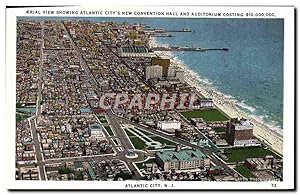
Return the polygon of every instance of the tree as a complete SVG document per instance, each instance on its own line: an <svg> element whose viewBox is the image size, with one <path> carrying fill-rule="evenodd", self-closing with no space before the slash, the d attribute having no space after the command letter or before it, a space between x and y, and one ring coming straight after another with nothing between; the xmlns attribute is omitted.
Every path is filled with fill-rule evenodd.
<svg viewBox="0 0 300 195"><path fill-rule="evenodd" d="M73 171L69 168L65 167L61 167L60 169L59 167L58 173L61 174L68 174L72 172Z"/></svg>
<svg viewBox="0 0 300 195"><path fill-rule="evenodd" d="M17 104L16 102L16 108L22 108L22 104L18 102Z"/></svg>

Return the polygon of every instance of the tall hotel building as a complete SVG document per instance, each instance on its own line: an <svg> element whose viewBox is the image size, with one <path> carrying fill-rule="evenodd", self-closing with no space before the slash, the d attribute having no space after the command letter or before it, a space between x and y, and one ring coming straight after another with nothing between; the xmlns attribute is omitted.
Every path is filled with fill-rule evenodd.
<svg viewBox="0 0 300 195"><path fill-rule="evenodd" d="M146 79L146 80L156 78L161 78L162 76L163 67L159 65L154 65L146 67L145 75Z"/></svg>

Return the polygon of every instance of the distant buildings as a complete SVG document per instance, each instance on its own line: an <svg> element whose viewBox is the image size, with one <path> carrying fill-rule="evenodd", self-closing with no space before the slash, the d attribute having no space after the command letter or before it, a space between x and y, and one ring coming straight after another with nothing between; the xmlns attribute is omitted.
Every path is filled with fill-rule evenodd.
<svg viewBox="0 0 300 195"><path fill-rule="evenodd" d="M201 151L188 149L181 150L180 147L177 147L176 151L165 151L157 152L155 156L156 156L156 161L159 166L165 171L176 170L184 170L195 169L205 167L210 167L210 159L204 154Z"/></svg>
<svg viewBox="0 0 300 195"><path fill-rule="evenodd" d="M227 129L226 136L228 143L234 146L257 146L261 145L259 141L253 137L253 125L249 120L245 119L241 119L233 118L235 119L231 119L231 121L227 123Z"/></svg>
<svg viewBox="0 0 300 195"><path fill-rule="evenodd" d="M197 127L199 129L203 129L207 128L207 123L201 118L191 118L191 123Z"/></svg>
<svg viewBox="0 0 300 195"><path fill-rule="evenodd" d="M131 175L130 171L123 162L115 159L114 160L110 160L89 160L81 162L77 161L69 161L65 163L46 164L45 167L46 175L48 180L85 180L83 181L93 180L112 181L121 178L126 179L130 179Z"/></svg>
<svg viewBox="0 0 300 195"><path fill-rule="evenodd" d="M76 30L72 28L72 29L69 30L70 35L75 35L76 33L75 34Z"/></svg>
<svg viewBox="0 0 300 195"><path fill-rule="evenodd" d="M38 168L33 166L28 166L30 167L21 167L18 171L18 175L19 175L17 179L26 180L39 180L39 172Z"/></svg>
<svg viewBox="0 0 300 195"><path fill-rule="evenodd" d="M159 65L154 65L146 67L145 71L145 75L146 79L147 80L155 78L162 78L162 75L163 67Z"/></svg>
<svg viewBox="0 0 300 195"><path fill-rule="evenodd" d="M16 128L16 161L26 161L35 160L35 154L34 145L32 139L31 128L30 130L29 122L27 120L17 123Z"/></svg>
<svg viewBox="0 0 300 195"><path fill-rule="evenodd" d="M273 165L274 167L275 161L274 156L270 155L268 155L264 158L249 158L245 160L245 165L248 169L253 170L259 170L272 169Z"/></svg>
<svg viewBox="0 0 300 195"><path fill-rule="evenodd" d="M263 158L249 158L245 160L245 164L244 164L250 171L251 169L251 177L254 178L259 179L259 181L269 181L280 180L282 179L282 175L280 174L282 169L282 165L281 162L276 160L273 155L268 155Z"/></svg>
<svg viewBox="0 0 300 195"><path fill-rule="evenodd" d="M189 128L182 128L180 129L176 129L175 132L175 136L181 138L190 142L193 141L193 129Z"/></svg>
<svg viewBox="0 0 300 195"><path fill-rule="evenodd" d="M159 171L158 167L156 163L147 163L146 162L145 167L144 169L146 173L155 173Z"/></svg>
<svg viewBox="0 0 300 195"><path fill-rule="evenodd" d="M147 48L148 47L142 46L129 46L125 47L121 47L119 50L119 56L122 57L154 57L155 55L153 52L149 52ZM109 43L108 45L110 45Z"/></svg>

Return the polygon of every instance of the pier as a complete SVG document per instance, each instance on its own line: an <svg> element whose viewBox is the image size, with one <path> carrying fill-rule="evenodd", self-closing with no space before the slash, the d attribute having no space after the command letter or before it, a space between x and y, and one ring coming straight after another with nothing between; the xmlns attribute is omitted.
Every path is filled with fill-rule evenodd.
<svg viewBox="0 0 300 195"><path fill-rule="evenodd" d="M171 34L165 33L160 34L159 32L159 34L157 33L155 34L151 34L152 37L175 37L175 36Z"/></svg>
<svg viewBox="0 0 300 195"><path fill-rule="evenodd" d="M192 32L191 29L187 28L177 29L171 29L167 30L169 29L166 30L162 28L155 29L147 28L144 30L152 33L160 33L175 32Z"/></svg>
<svg viewBox="0 0 300 195"><path fill-rule="evenodd" d="M229 51L229 49L227 48L209 48L193 47L182 47L172 46L170 47L154 47L150 49L153 51L194 51L194 52L198 51L202 52L209 51Z"/></svg>
<svg viewBox="0 0 300 195"><path fill-rule="evenodd" d="M165 32L193 32L188 28L184 28L180 30L165 30Z"/></svg>

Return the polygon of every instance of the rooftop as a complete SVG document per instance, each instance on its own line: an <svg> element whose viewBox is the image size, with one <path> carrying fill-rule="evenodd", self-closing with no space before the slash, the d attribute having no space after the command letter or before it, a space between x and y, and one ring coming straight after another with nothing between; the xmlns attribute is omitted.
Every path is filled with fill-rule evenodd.
<svg viewBox="0 0 300 195"><path fill-rule="evenodd" d="M206 155L204 154L199 150L196 150L186 149L178 152L176 151L168 151L158 152L157 155L160 159L165 162L168 161L168 162L185 161L197 160L206 158Z"/></svg>
<svg viewBox="0 0 300 195"><path fill-rule="evenodd" d="M101 128L103 127L96 123L92 123L94 124L90 124L89 127L91 130L98 129L103 129Z"/></svg>

